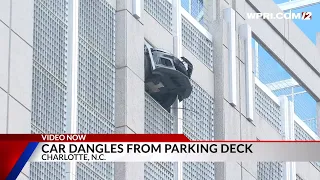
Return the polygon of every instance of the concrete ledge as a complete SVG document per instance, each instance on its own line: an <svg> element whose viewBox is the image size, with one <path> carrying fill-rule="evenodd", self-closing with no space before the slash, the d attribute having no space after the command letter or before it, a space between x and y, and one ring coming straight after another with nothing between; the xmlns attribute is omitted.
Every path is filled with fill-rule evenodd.
<svg viewBox="0 0 320 180"><path fill-rule="evenodd" d="M215 165L215 180L240 180L242 179L241 172L241 166L239 163L235 162L216 162Z"/></svg>
<svg viewBox="0 0 320 180"><path fill-rule="evenodd" d="M106 0L115 10L117 6L116 7L117 3L116 1L118 0Z"/></svg>
<svg viewBox="0 0 320 180"><path fill-rule="evenodd" d="M320 179L320 173L317 168L313 167L315 166L309 162L296 162L296 171L298 175L302 178L307 180L316 179Z"/></svg>
<svg viewBox="0 0 320 180"><path fill-rule="evenodd" d="M188 50L183 46L182 49L182 55L185 57L193 64L194 70L192 74L192 79L212 97L214 97L214 73L205 65L200 61Z"/></svg>
<svg viewBox="0 0 320 180"><path fill-rule="evenodd" d="M144 78L144 65L143 67L144 59L144 36L143 32L144 26L138 21L127 11L120 11L116 13L116 21L122 23L116 23L116 68L124 67L128 67L143 80Z"/></svg>
<svg viewBox="0 0 320 180"><path fill-rule="evenodd" d="M316 70L319 76L320 76L320 56L316 46L294 22L290 20L287 20L287 24L286 25L288 30L288 34L287 32L286 35L289 41L296 50L297 51L301 54L306 61Z"/></svg>
<svg viewBox="0 0 320 180"><path fill-rule="evenodd" d="M127 125L123 125L125 126L115 127L115 134L135 134L135 132L133 132Z"/></svg>
<svg viewBox="0 0 320 180"><path fill-rule="evenodd" d="M144 163L140 162L134 163L136 162L129 162L131 163L123 162L119 162L115 163L115 174L116 174L114 178L116 180L129 180L127 179L134 180L140 180L144 179Z"/></svg>
<svg viewBox="0 0 320 180"><path fill-rule="evenodd" d="M241 172L242 176L242 180L255 180L257 179L257 175L253 175L252 176L251 172L249 173L247 169L243 167L242 169L241 167L242 173ZM255 171L256 170L257 171L257 166L256 164L258 163L254 162L252 162L250 163L256 167ZM257 172L255 172L255 174L257 174Z"/></svg>
<svg viewBox="0 0 320 180"><path fill-rule="evenodd" d="M169 52L173 53L173 37L171 33L167 30L146 11L143 11L144 25L144 35L146 40L150 42L153 46L169 51Z"/></svg>
<svg viewBox="0 0 320 180"><path fill-rule="evenodd" d="M256 126L245 117L246 116L241 115L241 140L251 140L255 141L257 138L257 130ZM257 163L255 162L241 162L242 168L242 173L244 173L244 170L247 174L244 176L242 176L242 179L245 180L249 179L253 179L258 176L257 173Z"/></svg>
<svg viewBox="0 0 320 180"><path fill-rule="evenodd" d="M116 81L115 108L116 106L115 113L115 126L118 127L127 126L135 133L144 133L144 109L145 105L144 100L144 82L133 72L129 68L125 67L120 69L116 69ZM117 130L120 131L120 129Z"/></svg>
<svg viewBox="0 0 320 180"><path fill-rule="evenodd" d="M283 138L280 134L275 128L271 126L269 122L255 113L255 118L256 130L257 138L260 140L282 140Z"/></svg>
<svg viewBox="0 0 320 180"><path fill-rule="evenodd" d="M256 10L258 10L258 12L267 13L282 13L283 11L279 8L277 4L275 4L273 0L262 0L264 1L258 0L246 0L247 4L248 2L251 7L251 4L255 6ZM284 36L285 34L285 19L271 19L273 20L268 20L277 31ZM246 12L248 12L247 9L246 7ZM247 18L246 16L245 18Z"/></svg>
<svg viewBox="0 0 320 180"><path fill-rule="evenodd" d="M107 0L107 1L111 6L115 8L117 12L122 11L126 11L132 15L133 15L133 4L132 0ZM144 1L142 0L140 0L140 3L141 15L143 15L144 3ZM142 24L143 24L143 19L144 21L143 17L138 18L140 19L136 19Z"/></svg>

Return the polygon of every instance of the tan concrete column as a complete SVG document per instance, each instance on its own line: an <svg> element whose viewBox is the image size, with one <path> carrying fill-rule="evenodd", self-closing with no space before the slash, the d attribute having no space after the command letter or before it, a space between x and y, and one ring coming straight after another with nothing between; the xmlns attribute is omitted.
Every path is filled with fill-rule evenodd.
<svg viewBox="0 0 320 180"><path fill-rule="evenodd" d="M145 106L144 88L144 32L142 20L143 9L144 5L143 0L117 0L116 3L117 8L116 9L116 77L115 116L115 133L129 134L134 133L144 133L144 104ZM115 163L115 180L139 180L144 179L144 163L128 163Z"/></svg>
<svg viewBox="0 0 320 180"><path fill-rule="evenodd" d="M240 132L241 114L237 108L239 108L239 62L236 58L235 45L235 39L229 39L228 35L233 34L233 38L237 37L235 34L235 28L231 28L236 24L229 24L224 18L224 16L226 5L225 1L215 0L217 1L207 1L209 8L207 10L209 14L206 18L206 20L211 23L208 25L209 31L213 37L213 46L214 52L213 56L214 60L214 101L215 105L214 118L215 124L214 133L214 137L216 140L241 139ZM215 180L241 180L241 163L235 163L217 162L215 165ZM234 20L234 13L230 8L229 13L229 20ZM231 61L234 66L229 66ZM229 69L234 69L231 74ZM233 75L233 79L229 77Z"/></svg>

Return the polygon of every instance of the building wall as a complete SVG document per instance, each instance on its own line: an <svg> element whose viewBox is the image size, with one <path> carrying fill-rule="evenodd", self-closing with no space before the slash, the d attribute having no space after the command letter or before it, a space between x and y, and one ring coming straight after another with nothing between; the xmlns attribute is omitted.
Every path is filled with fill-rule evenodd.
<svg viewBox="0 0 320 180"><path fill-rule="evenodd" d="M33 17L34 13L33 0L20 1L16 0L5 0L0 2L0 125L1 123L0 133L30 133L31 129L31 114L32 108L31 104L32 100L31 98L32 90L32 70L33 36ZM29 170L31 165L27 164L19 176L19 178L28 178L30 175Z"/></svg>
<svg viewBox="0 0 320 180"><path fill-rule="evenodd" d="M189 138L197 140L202 139L213 139L213 94L213 89L212 84L207 84L208 80L213 80L213 73L212 46L200 32L194 36L193 34L197 29L184 18L182 26L182 42L184 46L182 48L182 55L186 57L193 63L195 71L193 72L192 85L194 89L190 98L184 101L184 105L186 109L183 110L184 120L188 122L184 124L183 131ZM155 47L164 49L173 53L172 18L172 5L167 0L157 1L145 1L144 25L145 31L145 39ZM152 105L152 109L150 109L150 103L157 103L153 101L147 100L145 117L146 121L145 128L145 133L173 133L173 120L177 118L163 110L161 106L157 105ZM183 166L184 171L183 175L184 179L193 179L197 177L201 179L214 178L214 168L213 163L184 163ZM162 163L145 163L145 179L174 179L172 163L165 165ZM157 115L154 117L168 117L171 123L164 123L165 119L158 120L152 119L155 122L151 122L149 114ZM163 172L167 176L160 176ZM152 97L146 96L148 100ZM202 74L205 73L205 78ZM194 118L197 120L193 122Z"/></svg>
<svg viewBox="0 0 320 180"><path fill-rule="evenodd" d="M217 107L217 98L222 98L218 106L222 116L214 114L215 119L223 117L222 127L216 122L215 128L224 129L224 134L220 134L219 138L226 139L240 139L245 140L268 139L283 140L283 130L280 111L280 105L276 103L265 93L258 87L253 87L255 91L255 116L253 122L248 121L246 117L245 84L245 65L243 43L239 36L239 26L246 23L245 14L248 4L244 1L214 1L214 9L210 11L216 13L217 17L223 18L223 9L230 7L234 7L236 14L236 32L237 40L236 44L237 62L237 94L239 105L235 107L231 106L228 101L228 87L226 79L228 75L227 64L228 53L227 35L223 32L227 32L226 22L214 22L213 39L213 59L218 61L213 61L213 68L200 53L205 52L205 56L211 53L206 52L206 48L199 47L198 42L203 46L207 45L207 42L201 42L201 33L198 33L196 28L193 28L187 21L183 19L182 31L183 45L183 55L187 57L195 66L195 71L192 77L193 81L193 85L198 84L203 93L208 93L214 97L214 106ZM237 163L221 163L221 168L215 171L223 174L216 174L217 179L284 179L285 164L282 162L260 162L254 163L241 162ZM167 16L170 12L169 10L165 16L162 11L156 11L157 5L153 6L155 12L148 12L145 18L149 20L145 22L145 38L152 44L157 47L166 49L170 51L172 44L164 42L169 41L172 33ZM184 173L193 177L201 178L198 173L197 164L192 167L188 167L193 173L188 172L186 167ZM202 166L200 171L207 175L212 171L207 169ZM220 72L216 72L214 67L217 63L222 69ZM187 105L189 101L192 101L192 97L184 102ZM215 95L216 91L224 91ZM190 122L186 122L187 116L184 124L186 125ZM197 108L199 108L199 104L195 103ZM163 10L169 6L163 6ZM218 79L221 82L213 82ZM197 87L196 89L194 93L198 93ZM154 19L150 21L150 16ZM156 38L159 36L166 38ZM218 74L222 72L224 76ZM316 169L314 172L320 173ZM193 128L197 128L196 124ZM221 58L223 60L221 65ZM193 116L197 119L196 115ZM186 133L188 137L188 131Z"/></svg>
<svg viewBox="0 0 320 180"><path fill-rule="evenodd" d="M0 87L1 95L1 133L29 133L31 128L30 126L31 108L32 67L33 27L33 1L29 0L22 3L14 0L8 1L10 0L1 2L0 26L1 32L1 49L0 47L1 65ZM16 113L17 109L19 113Z"/></svg>
<svg viewBox="0 0 320 180"><path fill-rule="evenodd" d="M35 0L33 5L34 9L34 22L33 35L34 45L33 49L32 92L32 108L31 129L31 133L66 133L66 106L67 84L67 52L68 18L67 14L68 8L68 0L50 1ZM65 173L66 163L62 163L31 163L31 172L30 179L41 179L52 178L63 179L66 177Z"/></svg>
<svg viewBox="0 0 320 180"><path fill-rule="evenodd" d="M91 1L79 0L78 73L78 87L77 102L78 106L77 131L81 133L173 133L173 123L177 118L163 110L144 90L143 61L143 44L145 40L155 47L174 52L172 6L167 0L145 0L142 4L142 16L139 20L132 16L132 0L103 0ZM244 140L283 139L279 108L261 89L255 87L255 114L253 123L246 118L246 98L244 82L245 76L245 63L243 55L243 43L239 36L239 26L247 22L253 26L254 32L281 60L282 52L275 50L280 46L292 57L298 56L289 49L289 45L274 45L265 35L261 34L262 28L268 25L263 22L250 22L245 20L245 12L254 10L251 4L243 0L215 0L207 10L212 16L208 30L214 38L208 39L186 18L182 17L182 54L194 64L192 79L193 92L190 97L184 101L183 118L184 118L183 131L191 139L225 139ZM71 61L68 57L68 29L70 25L68 21L69 0L54 1L34 0L1 0L0 5L0 121L0 133L67 133L67 85L68 65ZM183 163L183 179L241 179L245 180L256 179L279 179L283 177L284 166L282 162L239 162L235 163ZM77 163L77 179L131 179L174 179L176 163ZM230 105L228 94L228 59L227 26L223 16L223 10L232 6L236 11L237 95L239 104L235 107ZM66 179L66 163L32 163L25 166L20 176L21 178L40 179ZM297 164L297 177L306 180L320 176L318 163L302 162ZM307 80L305 84L311 84L299 70L297 75L301 81ZM297 138L311 139L301 132ZM281 24L272 21L274 26L281 29ZM309 87L317 95L317 87ZM293 64L289 63L288 68L296 70ZM310 66L300 66L310 71ZM313 82L318 78L312 73ZM295 38L291 37L292 44L296 43ZM302 54L308 58L306 51ZM255 0L249 2L256 4ZM299 63L303 62L300 57Z"/></svg>
<svg viewBox="0 0 320 180"><path fill-rule="evenodd" d="M102 0L91 1L83 0L79 0L79 23L78 28L79 32L78 43L79 52L78 57L78 127L78 133L85 133L104 134L113 133L115 128L115 41L115 8L108 1ZM77 163L77 175L76 179L101 179L110 180L114 179L114 163Z"/></svg>

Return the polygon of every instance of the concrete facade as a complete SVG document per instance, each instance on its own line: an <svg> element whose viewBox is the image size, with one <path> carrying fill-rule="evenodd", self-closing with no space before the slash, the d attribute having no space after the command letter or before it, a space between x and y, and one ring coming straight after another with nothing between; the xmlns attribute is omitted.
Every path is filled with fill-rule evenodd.
<svg viewBox="0 0 320 180"><path fill-rule="evenodd" d="M0 54L1 58L1 76L0 80L1 98L2 98L1 105L2 112L1 115L1 125L2 123L1 133L29 133L30 131L31 105L32 73L32 46L33 32L32 34L33 26L33 1L26 1L23 3L19 3L15 1L5 1L3 3L0 20L1 42ZM24 30L30 32L26 34L21 29L20 24L24 24ZM14 113L15 109L19 109L19 113ZM25 12L21 15L21 9Z"/></svg>
<svg viewBox="0 0 320 180"><path fill-rule="evenodd" d="M4 134L8 133L23 134L31 132L31 108L32 86L32 70L33 36L33 0L29 0L21 2L14 0L5 0L0 3L0 82L0 125L1 123L0 133ZM30 174L29 162L20 173L19 178L24 179L28 179Z"/></svg>
<svg viewBox="0 0 320 180"><path fill-rule="evenodd" d="M149 99L144 90L144 45L145 41L156 47L176 54L177 50L194 65L192 80L194 91L190 98L183 102L183 106L189 105L198 110L198 115L190 115L188 110L179 109L176 113L182 115L182 130L190 139L243 140L281 140L287 138L285 126L278 130L255 107L256 102L249 102L248 89L253 91L253 101L262 96L280 111L278 117L284 125L289 120L295 127L300 127L293 115L288 115L290 111L289 103L279 103L276 97L270 97L266 89L256 84L248 87L248 56L246 52L246 41L240 30L243 25L250 25L253 37L258 40L317 101L318 123L320 115L320 43L314 45L294 23L288 20L251 20L246 18L247 12L282 12L272 0L220 0L206 1L206 29L190 21L189 17L182 15L181 37L177 40L175 27L179 27L173 19L173 13L177 12L172 5L172 1L164 0L140 0L141 18L134 15L133 3L139 0L100 0L92 4L87 4L82 0L70 0L68 8L77 8L71 19L65 4L69 0L62 0L60 4L46 4L39 0L1 0L0 8L0 133L62 133L66 132L79 133L174 133L174 123L180 118L163 110L156 102ZM46 179L46 175L53 169L55 178L76 179L91 179L95 178L115 180L166 179L187 179L245 180L262 179L284 179L290 170L290 180L296 174L304 180L320 179L320 167L313 162L300 162L295 164L277 163L238 162L234 163L224 162L211 164L198 163L194 164L183 163L180 167L174 163L163 164L159 163L106 163L102 165L81 163L73 164L42 164L26 165L19 178L24 179ZM56 28L54 22L60 21L57 26L64 28L65 34L58 32L67 39L65 46L63 37L59 39L62 48L51 51L63 54L65 49L69 52L59 62L38 54L40 42L34 42L42 35L34 28L49 19L36 19L34 12L50 14L52 29ZM37 112L31 110L39 104L37 94L51 94L50 89L36 91L32 86L43 85L48 83L36 79L37 68L47 72L40 74L55 77L50 80L55 86L55 90L60 92L59 107L66 106L68 109L59 109L59 122L47 126L43 125L57 118L46 114L37 120ZM147 113L153 113L154 117L167 122L164 126L161 122L147 123L151 119ZM51 97L56 97L56 93L47 98L48 105L42 104L48 109L50 104L57 104ZM94 31L101 28L99 23L109 27L107 36L103 31ZM203 120L204 127L199 123L186 121L191 117ZM248 108L253 108L252 120L248 116ZM71 81L76 81L75 91L70 87ZM57 64L62 67L58 72L52 67ZM269 172L267 168L274 168L282 172ZM70 73L70 68L78 69L79 73ZM70 97L75 99L76 104L70 105ZM60 14L55 11L49 12L50 8L61 10ZM98 18L99 24L89 24ZM230 76L234 77L232 87L230 85ZM230 32L234 33L234 39L230 40ZM99 90L93 88L97 84L101 85ZM228 12L233 12L234 17L230 18ZM234 72L229 71L232 62ZM42 170L41 174L36 172L37 168ZM207 117L198 116L209 113ZM292 126L290 134L295 132ZM88 11L91 17L85 16ZM50 130L51 125L57 128ZM70 18L68 22L63 18ZM253 103L253 107L247 105ZM307 132L306 128L300 128ZM257 89L261 90L259 95ZM107 99L107 103L102 102Z"/></svg>

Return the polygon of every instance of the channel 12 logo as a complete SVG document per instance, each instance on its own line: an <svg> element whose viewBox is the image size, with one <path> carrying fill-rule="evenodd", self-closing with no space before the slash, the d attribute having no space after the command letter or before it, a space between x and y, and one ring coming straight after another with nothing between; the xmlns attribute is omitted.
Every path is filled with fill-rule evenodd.
<svg viewBox="0 0 320 180"><path fill-rule="evenodd" d="M302 12L302 20L311 20L312 18L312 12Z"/></svg>

